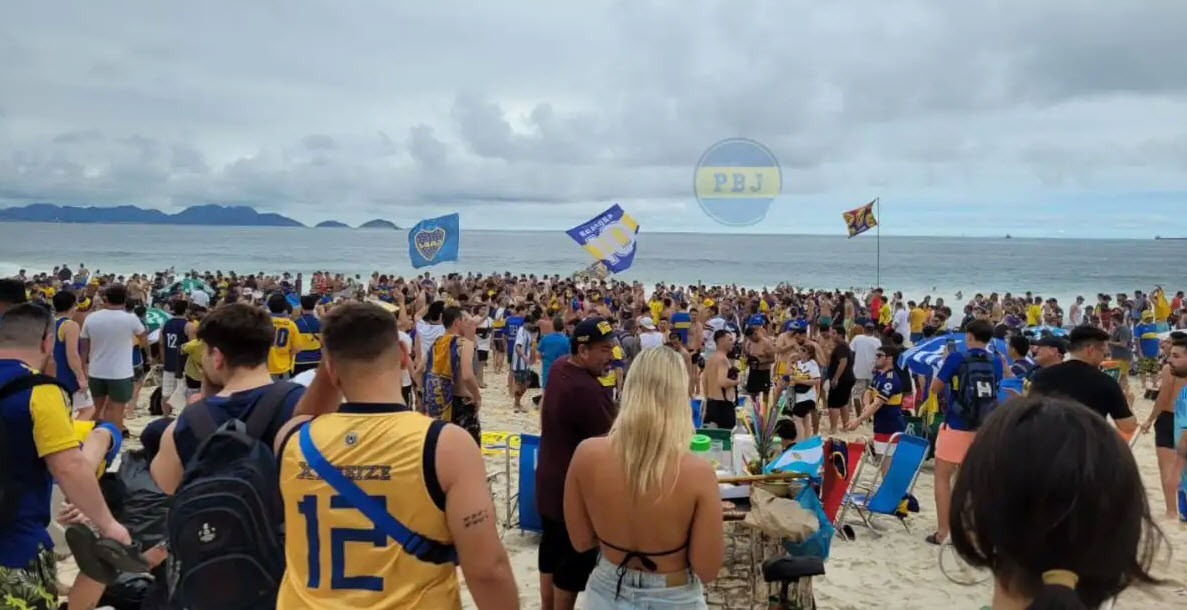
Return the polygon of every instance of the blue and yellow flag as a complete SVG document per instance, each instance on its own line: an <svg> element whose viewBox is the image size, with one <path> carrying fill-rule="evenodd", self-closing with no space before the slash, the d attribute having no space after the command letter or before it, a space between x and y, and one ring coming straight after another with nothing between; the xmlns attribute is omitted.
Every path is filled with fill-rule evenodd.
<svg viewBox="0 0 1187 610"><path fill-rule="evenodd" d="M633 262L639 225L632 217L625 213L617 203L612 207L588 221L568 230L567 234L588 251L593 258L602 262L610 272L617 273L626 270Z"/></svg>
<svg viewBox="0 0 1187 610"><path fill-rule="evenodd" d="M460 223L459 214L455 213L445 216L422 220L413 227L408 233L410 259L413 267L418 268L443 262L457 260L460 238Z"/></svg>
<svg viewBox="0 0 1187 610"><path fill-rule="evenodd" d="M865 205L843 212L843 218L846 224L850 238L860 234L878 225L878 223L873 213L873 208L878 201L878 198Z"/></svg>

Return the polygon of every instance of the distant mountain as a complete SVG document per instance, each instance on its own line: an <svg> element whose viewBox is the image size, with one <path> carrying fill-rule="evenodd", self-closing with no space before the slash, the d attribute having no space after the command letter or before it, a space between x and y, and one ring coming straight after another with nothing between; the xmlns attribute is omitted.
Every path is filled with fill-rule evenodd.
<svg viewBox="0 0 1187 610"><path fill-rule="evenodd" d="M318 228L351 228L346 224L338 221L332 220L328 220L316 224L315 227Z"/></svg>
<svg viewBox="0 0 1187 610"><path fill-rule="evenodd" d="M370 229L385 229L398 230L401 228L388 220L380 219L376 219L360 224L359 228Z"/></svg>
<svg viewBox="0 0 1187 610"><path fill-rule="evenodd" d="M122 223L186 225L304 227L303 223L275 213L260 213L248 206L227 206L212 204L189 207L175 214L167 214L158 210L127 205L112 207L94 207L64 206L40 203L26 206L0 209L0 222Z"/></svg>

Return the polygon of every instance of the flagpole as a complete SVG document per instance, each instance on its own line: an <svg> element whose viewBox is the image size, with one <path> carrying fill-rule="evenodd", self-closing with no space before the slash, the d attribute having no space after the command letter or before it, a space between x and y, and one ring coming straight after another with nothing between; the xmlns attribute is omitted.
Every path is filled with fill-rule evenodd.
<svg viewBox="0 0 1187 610"><path fill-rule="evenodd" d="M880 230L882 223L882 216L880 212L880 196L875 201L877 212L878 221L877 225L877 248L876 271L876 287L881 287L880 274Z"/></svg>

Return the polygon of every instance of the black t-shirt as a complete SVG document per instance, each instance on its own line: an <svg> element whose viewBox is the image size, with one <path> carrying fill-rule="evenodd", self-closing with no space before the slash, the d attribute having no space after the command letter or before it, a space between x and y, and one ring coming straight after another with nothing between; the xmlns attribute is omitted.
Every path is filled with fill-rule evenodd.
<svg viewBox="0 0 1187 610"><path fill-rule="evenodd" d="M829 359L828 370L829 377L833 379L839 379L840 383L852 382L856 379L853 372L854 362L854 358L850 347L844 343L838 343L834 348ZM845 369L841 373L839 378L836 374L842 359L846 359Z"/></svg>
<svg viewBox="0 0 1187 610"><path fill-rule="evenodd" d="M1118 382L1110 376L1089 364L1078 360L1072 360L1052 366L1039 369L1034 375L1030 391L1034 395L1061 395L1081 403L1104 417L1111 417L1115 420L1133 417L1124 394Z"/></svg>

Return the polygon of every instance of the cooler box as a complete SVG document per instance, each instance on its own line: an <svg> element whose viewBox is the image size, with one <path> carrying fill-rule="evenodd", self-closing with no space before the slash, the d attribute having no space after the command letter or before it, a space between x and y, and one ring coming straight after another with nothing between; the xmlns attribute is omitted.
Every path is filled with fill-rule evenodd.
<svg viewBox="0 0 1187 610"><path fill-rule="evenodd" d="M542 531L542 521L535 502L535 478L540 439L539 435L520 434L519 461L518 494L519 525L521 530Z"/></svg>

